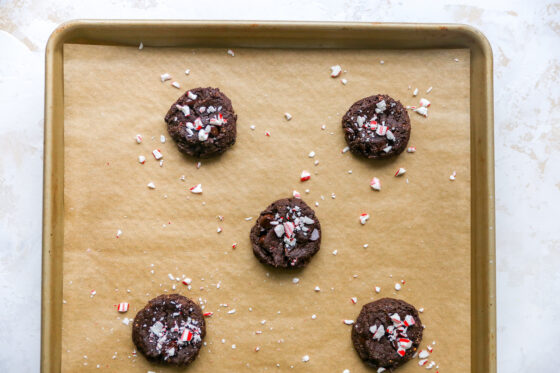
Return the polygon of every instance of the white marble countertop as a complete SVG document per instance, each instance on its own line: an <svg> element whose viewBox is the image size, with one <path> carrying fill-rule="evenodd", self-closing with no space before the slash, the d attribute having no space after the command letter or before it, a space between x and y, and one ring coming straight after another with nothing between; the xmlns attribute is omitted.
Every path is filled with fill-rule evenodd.
<svg viewBox="0 0 560 373"><path fill-rule="evenodd" d="M50 33L62 22L75 18L294 20L464 23L472 25L483 31L490 41L494 51L497 269L498 343L498 368L500 373L557 371L560 364L559 344L560 320L560 219L557 212L560 200L560 4L552 0L532 1L511 0L485 1L481 0L414 2L392 0L372 1L361 0L285 1L216 0L210 5L204 1L182 0L130 0L122 1L100 0L87 3L67 0L0 0L0 297L0 372L35 372L39 371L40 331L42 171L44 60L44 49Z"/></svg>

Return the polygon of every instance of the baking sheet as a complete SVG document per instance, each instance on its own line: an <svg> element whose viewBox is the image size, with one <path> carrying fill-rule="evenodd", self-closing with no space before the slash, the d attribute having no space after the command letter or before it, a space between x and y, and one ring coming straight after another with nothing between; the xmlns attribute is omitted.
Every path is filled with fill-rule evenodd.
<svg viewBox="0 0 560 373"><path fill-rule="evenodd" d="M64 48L65 194L62 372L95 370L97 365L111 371L180 371L148 363L142 356L134 357L129 326L122 325L122 317L132 318L148 300L162 293L176 292L204 302L205 310L214 312L207 325L207 344L189 372L263 371L275 369L295 371L370 371L360 362L351 345L350 326L342 325L342 319L354 319L365 302L389 295L426 309L421 318L426 327L423 344L437 341L432 359L440 365L440 372L470 372L470 183L469 50L293 50L235 49L235 58L228 55L225 49L137 48L66 44ZM215 85L230 97L238 116L238 144L218 159L205 161L198 170L195 161L180 154L169 137L164 145L158 139L166 132L163 117L172 102L187 88ZM273 200L291 195L293 188L301 192L306 202L314 207L323 229L322 249L303 271L275 271L258 263L250 250L248 217L254 217ZM339 151L346 146L340 127L340 118L355 100L376 93L387 93L411 106L424 96L433 102L427 119L410 112L413 127L410 144L419 150L387 161L370 162ZM348 85L329 77L331 64L341 64ZM193 279L192 290L168 278L169 273L180 278L183 274ZM167 71L183 88L178 90L158 78ZM126 315L118 314L113 305L127 300L131 308ZM369 180L374 176L381 178L382 192L370 191ZM164 155L163 168L149 154L158 147ZM201 182L204 194L192 195L187 188ZM300 183L299 175L305 169L313 173L310 181ZM367 211L372 217L366 225L360 225L358 215ZM408 169L403 178L392 177L398 166ZM399 371L410 372L420 369L413 361ZM139 146L133 138L139 132L145 140ZM395 282L406 281L399 293L394 290ZM138 154L148 157L145 165L138 164ZM286 111L294 116L288 123L282 116ZM448 181L451 172L457 171L457 181ZM411 97L414 87L421 89L417 98ZM302 355L310 355L310 362L302 363ZM317 154L313 160L307 156L312 149ZM156 190L145 187L152 180ZM359 304L349 302L355 295Z"/></svg>

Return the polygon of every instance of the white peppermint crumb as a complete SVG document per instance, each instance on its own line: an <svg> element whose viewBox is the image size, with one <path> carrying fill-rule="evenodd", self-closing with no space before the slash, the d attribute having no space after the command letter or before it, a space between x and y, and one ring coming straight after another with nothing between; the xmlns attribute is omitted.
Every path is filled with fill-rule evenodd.
<svg viewBox="0 0 560 373"><path fill-rule="evenodd" d="M308 194L309 192L310 194L310 190L308 189L306 189L305 192L306 193Z"/></svg>
<svg viewBox="0 0 560 373"><path fill-rule="evenodd" d="M266 322L266 320L261 320L261 323L263 326Z"/></svg>
<svg viewBox="0 0 560 373"><path fill-rule="evenodd" d="M249 217L245 218L246 221L248 221L252 220L252 217Z"/></svg>
<svg viewBox="0 0 560 373"><path fill-rule="evenodd" d="M319 202L315 202L315 206L318 207L319 206Z"/></svg>
<svg viewBox="0 0 560 373"><path fill-rule="evenodd" d="M190 69L186 69L185 72L186 75L189 75L190 73Z"/></svg>
<svg viewBox="0 0 560 373"><path fill-rule="evenodd" d="M129 319L125 317L124 319L123 317L122 323L125 325L129 325L130 321L130 319Z"/></svg>
<svg viewBox="0 0 560 373"><path fill-rule="evenodd" d="M349 369L345 369L345 371L344 369L342 373L350 373L350 370Z"/></svg>
<svg viewBox="0 0 560 373"><path fill-rule="evenodd" d="M299 283L299 278L296 277L292 279L292 282L295 284Z"/></svg>
<svg viewBox="0 0 560 373"><path fill-rule="evenodd" d="M285 114L284 112L284 116L287 121L290 121L292 119L292 115L290 113L286 112Z"/></svg>
<svg viewBox="0 0 560 373"><path fill-rule="evenodd" d="M226 313L231 314L233 314L237 311L234 309L231 310Z"/></svg>
<svg viewBox="0 0 560 373"><path fill-rule="evenodd" d="M174 81L173 83L172 81L172 86L178 89L180 89L180 84L178 82Z"/></svg>
<svg viewBox="0 0 560 373"><path fill-rule="evenodd" d="M228 49L227 54L233 57L235 56L235 53L232 51L234 50Z"/></svg>
<svg viewBox="0 0 560 373"><path fill-rule="evenodd" d="M170 273L169 272L168 276L170 280L174 281L175 279L175 277Z"/></svg>
<svg viewBox="0 0 560 373"><path fill-rule="evenodd" d="M370 245L368 244L364 244L363 247L366 248Z"/></svg>
<svg viewBox="0 0 560 373"><path fill-rule="evenodd" d="M426 93L430 93L432 91L433 87L431 85L426 91Z"/></svg>
<svg viewBox="0 0 560 373"><path fill-rule="evenodd" d="M149 182L147 185L147 187L151 189L155 189L156 187L154 183L153 182Z"/></svg>
<svg viewBox="0 0 560 373"><path fill-rule="evenodd" d="M118 229L120 230L117 230L117 232L116 237L119 238L122 234L123 233L122 230Z"/></svg>
<svg viewBox="0 0 560 373"><path fill-rule="evenodd" d="M454 181L456 178L456 171L452 171L454 172L450 175L449 179L452 181Z"/></svg>
<svg viewBox="0 0 560 373"><path fill-rule="evenodd" d="M419 92L418 88L415 88L413 92L413 96L417 96L418 92Z"/></svg>
<svg viewBox="0 0 560 373"><path fill-rule="evenodd" d="M381 289L379 286L376 286L375 288L375 292L378 293L380 293Z"/></svg>
<svg viewBox="0 0 560 373"><path fill-rule="evenodd" d="M401 284L397 283L395 283L395 290L397 291L401 290Z"/></svg>
<svg viewBox="0 0 560 373"><path fill-rule="evenodd" d="M221 339L221 343L223 344L227 341L225 339Z"/></svg>
<svg viewBox="0 0 560 373"><path fill-rule="evenodd" d="M171 75L167 73L165 73L160 76L161 80L161 82L166 82L164 81L169 80L171 79Z"/></svg>
<svg viewBox="0 0 560 373"><path fill-rule="evenodd" d="M380 64L383 65L384 63L384 61L382 60L380 60Z"/></svg>
<svg viewBox="0 0 560 373"><path fill-rule="evenodd" d="M234 349L236 349L236 345L234 344L232 344L231 348Z"/></svg>
<svg viewBox="0 0 560 373"><path fill-rule="evenodd" d="M311 358L307 355L306 355L302 357L302 362L308 362L310 359Z"/></svg>
<svg viewBox="0 0 560 373"><path fill-rule="evenodd" d="M339 65L335 65L330 67L331 71L331 72L330 76L334 78L339 76L342 70L341 66Z"/></svg>
<svg viewBox="0 0 560 373"><path fill-rule="evenodd" d="M342 80L341 78L341 82L344 86L345 85L348 83L347 79L343 78Z"/></svg>
<svg viewBox="0 0 560 373"><path fill-rule="evenodd" d="M348 170L348 174L352 174L352 170Z"/></svg>
<svg viewBox="0 0 560 373"><path fill-rule="evenodd" d="M354 324L354 320L346 319L347 320L343 320L343 323L347 325L352 325Z"/></svg>
<svg viewBox="0 0 560 373"><path fill-rule="evenodd" d="M138 158L138 162L141 164L144 164L146 160L145 156L140 155Z"/></svg>
<svg viewBox="0 0 560 373"><path fill-rule="evenodd" d="M308 157L312 158L315 157L315 153L316 152L312 151L308 154Z"/></svg>
<svg viewBox="0 0 560 373"><path fill-rule="evenodd" d="M318 286L317 285L314 289L315 292L319 292L320 291L320 287Z"/></svg>
<svg viewBox="0 0 560 373"><path fill-rule="evenodd" d="M163 167L163 160L160 160L159 165L161 167Z"/></svg>
<svg viewBox="0 0 560 373"><path fill-rule="evenodd" d="M334 249L336 250L333 250L332 254L336 256L338 254L338 250Z"/></svg>
<svg viewBox="0 0 560 373"><path fill-rule="evenodd" d="M161 143L165 143L166 141L166 139L164 135L160 135L160 141Z"/></svg>
<svg viewBox="0 0 560 373"><path fill-rule="evenodd" d="M417 310L421 313L425 312L424 311L424 308L420 308Z"/></svg>
<svg viewBox="0 0 560 373"><path fill-rule="evenodd" d="M454 58L455 63L456 62L459 62L459 59L458 58Z"/></svg>
<svg viewBox="0 0 560 373"><path fill-rule="evenodd" d="M342 153L345 153L349 151L350 149L348 146L344 148L343 147Z"/></svg>
<svg viewBox="0 0 560 373"><path fill-rule="evenodd" d="M251 130L255 130L256 126L255 128L255 125L251 125L250 128Z"/></svg>
<svg viewBox="0 0 560 373"><path fill-rule="evenodd" d="M311 317L314 321L317 317L314 313Z"/></svg>
<svg viewBox="0 0 560 373"><path fill-rule="evenodd" d="M314 163L315 167L316 166L319 164L319 160L315 160Z"/></svg>
<svg viewBox="0 0 560 373"><path fill-rule="evenodd" d="M138 49L141 50L145 47L144 46L142 42L140 42Z"/></svg>
<svg viewBox="0 0 560 373"><path fill-rule="evenodd" d="M321 130L325 130L326 129L326 125L322 125L321 128Z"/></svg>

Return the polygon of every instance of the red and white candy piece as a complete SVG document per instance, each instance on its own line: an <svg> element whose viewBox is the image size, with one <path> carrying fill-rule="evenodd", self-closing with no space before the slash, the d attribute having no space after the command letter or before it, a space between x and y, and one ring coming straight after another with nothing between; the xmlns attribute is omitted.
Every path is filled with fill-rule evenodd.
<svg viewBox="0 0 560 373"><path fill-rule="evenodd" d="M213 312L207 312L202 315L205 317L211 317L213 314Z"/></svg>
<svg viewBox="0 0 560 373"><path fill-rule="evenodd" d="M123 313L127 312L129 308L129 303L125 302L120 302L122 303L119 303L117 308L118 312Z"/></svg>
<svg viewBox="0 0 560 373"><path fill-rule="evenodd" d="M397 351L397 354L402 357L404 357L406 353L406 350L400 347L399 347Z"/></svg>
<svg viewBox="0 0 560 373"><path fill-rule="evenodd" d="M428 111L427 107L422 106L420 107L414 108L413 111L425 117L429 116L428 115Z"/></svg>
<svg viewBox="0 0 560 373"><path fill-rule="evenodd" d="M456 171L452 171L454 172L450 175L449 179L452 181L454 181L456 178Z"/></svg>
<svg viewBox="0 0 560 373"><path fill-rule="evenodd" d="M414 316L408 315L407 314L404 321L404 325L407 327L411 327L409 326L415 325L415 321L413 317Z"/></svg>
<svg viewBox="0 0 560 373"><path fill-rule="evenodd" d="M350 300L352 304L357 304L357 297L351 297Z"/></svg>
<svg viewBox="0 0 560 373"><path fill-rule="evenodd" d="M430 354L427 350L424 350L420 351L418 356L420 359L424 359L428 357Z"/></svg>
<svg viewBox="0 0 560 373"><path fill-rule="evenodd" d="M269 131L265 131L265 136L270 137L271 135Z"/></svg>
<svg viewBox="0 0 560 373"><path fill-rule="evenodd" d="M145 156L140 155L138 158L138 162L141 164L145 164L146 159Z"/></svg>
<svg viewBox="0 0 560 373"><path fill-rule="evenodd" d="M180 337L180 341L185 342L189 342L191 341L193 337L193 333L188 329L184 329L184 330Z"/></svg>
<svg viewBox="0 0 560 373"><path fill-rule="evenodd" d="M155 159L158 160L162 159L163 157L163 156L160 150L158 149L156 149L152 151L152 153Z"/></svg>
<svg viewBox="0 0 560 373"><path fill-rule="evenodd" d="M296 198L301 199L301 195L298 191L294 190L293 193L293 197Z"/></svg>
<svg viewBox="0 0 560 373"><path fill-rule="evenodd" d="M416 151L416 147L412 146L410 147L408 147L407 150L408 153L415 153Z"/></svg>
<svg viewBox="0 0 560 373"><path fill-rule="evenodd" d="M227 54L233 57L235 56L235 54L233 50L229 49L228 48Z"/></svg>
<svg viewBox="0 0 560 373"><path fill-rule="evenodd" d="M381 186L380 179L376 177L373 177L371 181L370 180L370 185L373 190L379 191L381 190Z"/></svg>
<svg viewBox="0 0 560 373"><path fill-rule="evenodd" d="M120 238L120 237L122 234L123 233L122 230L118 229L120 230L117 230L116 238Z"/></svg>
<svg viewBox="0 0 560 373"><path fill-rule="evenodd" d="M237 245L237 243L233 243L232 245L232 249L236 249Z"/></svg>
<svg viewBox="0 0 560 373"><path fill-rule="evenodd" d="M190 109L188 105L186 105L182 106L177 104L176 107L179 110L185 115L185 117L190 115Z"/></svg>
<svg viewBox="0 0 560 373"><path fill-rule="evenodd" d="M365 225L367 221L368 219L369 221L370 215L366 213L362 213L360 216L360 223L363 225Z"/></svg>
<svg viewBox="0 0 560 373"><path fill-rule="evenodd" d="M406 169L402 168L399 168L396 172L394 176L396 176L397 177L402 175L406 173Z"/></svg>
<svg viewBox="0 0 560 373"><path fill-rule="evenodd" d="M412 344L412 342L410 339L406 338L399 338L398 341L399 348L400 347L406 350L411 348Z"/></svg>
<svg viewBox="0 0 560 373"><path fill-rule="evenodd" d="M193 92L189 91L187 93L188 98L192 100L193 100L197 99L197 95L192 93Z"/></svg>
<svg viewBox="0 0 560 373"><path fill-rule="evenodd" d="M420 105L423 107L429 107L431 104L432 103L428 100L424 98L421 98L420 101Z"/></svg>
<svg viewBox="0 0 560 373"><path fill-rule="evenodd" d="M376 134L380 135L378 136L382 136L386 135L388 128L388 126L382 125L378 125L376 130Z"/></svg>
<svg viewBox="0 0 560 373"><path fill-rule="evenodd" d="M193 193L196 194L201 194L202 192L202 185L200 184L198 184L188 189Z"/></svg>
<svg viewBox="0 0 560 373"><path fill-rule="evenodd" d="M420 366L425 366L428 362L428 360L427 359L423 359L419 361L418 364Z"/></svg>
<svg viewBox="0 0 560 373"><path fill-rule="evenodd" d="M182 281L183 284L189 286L187 285L191 285L192 281L192 279L188 278L184 278Z"/></svg>
<svg viewBox="0 0 560 373"><path fill-rule="evenodd" d="M400 315L396 313L395 313L391 315L390 316L390 317L395 327L401 326L402 322L400 318Z"/></svg>
<svg viewBox="0 0 560 373"><path fill-rule="evenodd" d="M341 73L342 69L340 65L335 65L330 67L331 71L331 77L334 78L338 77Z"/></svg>
<svg viewBox="0 0 560 373"><path fill-rule="evenodd" d="M284 224L283 222L284 231L284 235L285 233L286 237L290 238L293 236L294 228L295 228L294 223L290 222L285 222Z"/></svg>
<svg viewBox="0 0 560 373"><path fill-rule="evenodd" d="M430 344L429 346L428 344L427 349L429 352L430 353L434 352L433 351L433 348Z"/></svg>
<svg viewBox="0 0 560 373"><path fill-rule="evenodd" d="M143 139L143 137L139 134L138 133L135 137L135 139L138 144L142 143Z"/></svg>
<svg viewBox="0 0 560 373"><path fill-rule="evenodd" d="M300 177L300 181L306 181L310 179L311 175L309 172L304 170L304 172L303 170Z"/></svg>
<svg viewBox="0 0 560 373"><path fill-rule="evenodd" d="M385 335L385 331L382 324L378 326L374 325L372 326L371 326L369 330L373 335L373 339L379 340Z"/></svg>

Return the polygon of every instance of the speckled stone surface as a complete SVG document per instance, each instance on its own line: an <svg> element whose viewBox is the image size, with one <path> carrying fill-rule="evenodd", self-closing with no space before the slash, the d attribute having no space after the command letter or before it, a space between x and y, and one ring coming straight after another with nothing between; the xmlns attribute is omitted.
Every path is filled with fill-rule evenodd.
<svg viewBox="0 0 560 373"><path fill-rule="evenodd" d="M213 3L211 16L204 2L153 0L147 6L145 2L129 0L118 2L102 0L85 4L68 0L22 1L6 0L0 2L0 147L0 294L4 302L0 312L0 371L37 372L39 368L41 261L41 241L44 49L50 33L62 22L75 18L176 19L178 14L188 14L188 19L224 19L407 22L453 22L470 24L485 33L493 47L495 95L496 227L497 241L498 369L500 373L524 371L553 372L560 363L555 343L541 343L556 338L560 323L556 316L560 311L560 299L555 295L560 287L560 259L557 208L560 203L560 57L557 46L560 42L560 5L552 0L534 2L501 0L490 2L481 0L416 2L378 1L338 1L280 2L266 1L249 6L249 2L219 0Z"/></svg>

